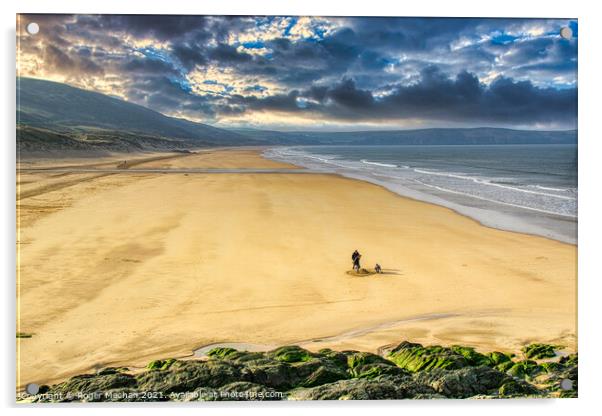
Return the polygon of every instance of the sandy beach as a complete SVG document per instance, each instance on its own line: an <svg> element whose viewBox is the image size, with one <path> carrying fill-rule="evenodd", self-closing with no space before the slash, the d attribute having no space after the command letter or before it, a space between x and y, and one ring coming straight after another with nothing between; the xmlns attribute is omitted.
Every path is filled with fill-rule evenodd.
<svg viewBox="0 0 602 416"><path fill-rule="evenodd" d="M103 168L115 168L125 157L21 163L21 168L91 166L99 172L19 171L18 176L17 331L33 336L18 339L17 384L58 382L72 375L112 365L144 366L150 359L191 356L193 350L212 343L237 342L269 346L297 343L310 350L325 348L377 351L380 347L405 340L427 344L468 344L483 350L518 351L523 344L536 341L566 345L568 351L576 351L576 286L577 246L548 239L489 228L444 207L403 198L379 186L334 175L287 173L294 166L262 158L260 149L222 149L191 154L137 155L123 173L103 172ZM353 249L362 252L362 267L373 268L378 261L386 272L380 275L356 276L349 274ZM181 170L198 168L275 169L278 173L186 173ZM134 172L140 168L166 170L162 172Z"/></svg>

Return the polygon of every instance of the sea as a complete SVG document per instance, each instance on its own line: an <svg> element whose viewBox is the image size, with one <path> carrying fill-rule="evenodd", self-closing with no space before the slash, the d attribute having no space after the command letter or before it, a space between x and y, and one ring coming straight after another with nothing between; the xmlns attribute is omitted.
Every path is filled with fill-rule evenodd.
<svg viewBox="0 0 602 416"><path fill-rule="evenodd" d="M573 244L577 243L577 204L578 198L577 145L516 145L408 146L302 146L269 148L263 153L267 158L295 164L317 172L332 173L373 183L384 187L400 195L444 206L470 217L488 226L506 230L537 235Z"/></svg>

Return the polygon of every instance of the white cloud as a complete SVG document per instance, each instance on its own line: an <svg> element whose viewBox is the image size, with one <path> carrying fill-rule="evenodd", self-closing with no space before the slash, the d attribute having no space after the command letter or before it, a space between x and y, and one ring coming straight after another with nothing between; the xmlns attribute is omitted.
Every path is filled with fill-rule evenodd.
<svg viewBox="0 0 602 416"><path fill-rule="evenodd" d="M228 67L219 67L215 65L211 65L203 68L198 67L186 75L187 80L190 84L192 89L192 93L202 96L205 95L223 95L238 94L248 96L264 97L270 94L284 93L286 89L276 84L268 77L256 75L248 76L237 72L234 68ZM263 87L256 90L248 87L258 86Z"/></svg>
<svg viewBox="0 0 602 416"><path fill-rule="evenodd" d="M240 45L245 43L260 42L266 42L280 38L287 38L293 41L297 41L303 39L318 38L322 36L327 36L338 28L338 24L325 18L305 17L296 18L290 17L277 17L273 18L259 19L254 27L238 33L230 33L228 37L228 43L231 45Z"/></svg>

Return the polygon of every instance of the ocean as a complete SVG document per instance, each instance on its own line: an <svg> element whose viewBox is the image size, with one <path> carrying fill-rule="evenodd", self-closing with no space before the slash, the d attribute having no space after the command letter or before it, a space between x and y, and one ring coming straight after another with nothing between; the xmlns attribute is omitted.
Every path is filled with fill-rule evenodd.
<svg viewBox="0 0 602 416"><path fill-rule="evenodd" d="M265 156L276 160L288 162L316 171L338 174L375 183L404 196L449 207L486 225L508 230L534 234L576 244L577 210L577 145L471 145L467 146L312 146L274 147L265 151Z"/></svg>

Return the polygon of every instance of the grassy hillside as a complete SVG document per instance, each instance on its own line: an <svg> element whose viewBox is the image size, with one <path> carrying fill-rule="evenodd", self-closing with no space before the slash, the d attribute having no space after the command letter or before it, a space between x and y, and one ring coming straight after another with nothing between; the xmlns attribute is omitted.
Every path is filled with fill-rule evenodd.
<svg viewBox="0 0 602 416"><path fill-rule="evenodd" d="M98 93L75 88L65 84L29 78L17 78L17 120L19 126L38 129L35 136L30 129L21 130L21 137L27 140L26 148L36 141L41 144L40 140L43 136L40 129L68 136L72 139L79 140L83 137L102 137L115 136L109 139L109 144L114 145L118 135L122 144L136 146L136 140L124 140L128 137L138 136L141 142L148 143L150 138L156 138L151 141L156 146L168 139L167 147L171 146L174 139L188 143L188 146L219 145L235 145L258 144L262 141L225 130L186 120L169 117L139 105ZM64 146L74 142L65 141ZM45 144L49 146L57 141Z"/></svg>

